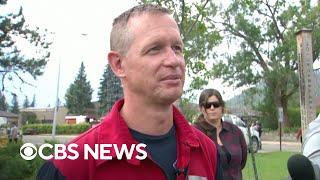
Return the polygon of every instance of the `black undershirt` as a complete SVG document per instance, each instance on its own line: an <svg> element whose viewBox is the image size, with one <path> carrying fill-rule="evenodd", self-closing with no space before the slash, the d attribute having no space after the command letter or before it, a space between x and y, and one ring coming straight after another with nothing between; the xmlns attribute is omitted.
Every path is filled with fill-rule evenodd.
<svg viewBox="0 0 320 180"><path fill-rule="evenodd" d="M130 129L130 131L133 137L138 141L147 145L146 148L147 152L151 155L151 159L162 169L166 176L166 180L175 180L176 178L175 170L173 166L173 165L177 158L176 141L175 127L173 126L169 131L169 132L163 135L157 136L153 136L145 134L143 134L134 130Z"/></svg>

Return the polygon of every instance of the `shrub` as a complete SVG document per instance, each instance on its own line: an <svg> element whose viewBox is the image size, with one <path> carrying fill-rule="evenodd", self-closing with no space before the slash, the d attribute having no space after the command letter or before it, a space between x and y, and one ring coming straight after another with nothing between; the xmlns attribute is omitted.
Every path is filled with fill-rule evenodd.
<svg viewBox="0 0 320 180"><path fill-rule="evenodd" d="M297 127L301 126L301 119L300 108L298 107L292 107L288 108L288 113L289 123L290 127Z"/></svg>
<svg viewBox="0 0 320 180"><path fill-rule="evenodd" d="M84 132L90 128L90 124L86 123L82 123L80 124L76 124L72 125L66 124L57 125L56 129L56 133L59 134L79 134ZM30 130L34 131L36 135L37 134L48 134L52 133L52 125L50 124L27 124L29 125L24 125L22 128L23 133L30 132Z"/></svg>
<svg viewBox="0 0 320 180"><path fill-rule="evenodd" d="M298 126L294 127L285 127L283 131L285 133L296 133L300 127Z"/></svg>
<svg viewBox="0 0 320 180"><path fill-rule="evenodd" d="M32 112L22 112L21 115L22 124L35 124L40 122L37 118L36 114Z"/></svg>
<svg viewBox="0 0 320 180"><path fill-rule="evenodd" d="M32 179L33 176L34 178L37 171L37 170L42 164L44 161L38 157L32 160L28 161L25 160L21 158L19 151L21 146L22 146L22 142L17 142L19 143L9 143L6 147L2 148L0 148L0 179Z"/></svg>

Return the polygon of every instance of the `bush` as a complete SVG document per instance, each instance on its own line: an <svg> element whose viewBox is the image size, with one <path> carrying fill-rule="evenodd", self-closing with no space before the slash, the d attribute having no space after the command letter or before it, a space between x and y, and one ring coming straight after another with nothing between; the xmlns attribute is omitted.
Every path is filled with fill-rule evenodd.
<svg viewBox="0 0 320 180"><path fill-rule="evenodd" d="M0 148L0 179L36 179L36 176L38 171L45 161L45 160L41 159L38 155L32 160L28 161L23 159L20 155L20 147L24 144L20 141L17 143L9 143L6 147L2 148ZM45 148L43 152L44 155L49 155L54 153L53 149L47 148ZM53 145L59 143L58 141L52 140L45 140L45 143L49 143Z"/></svg>
<svg viewBox="0 0 320 180"><path fill-rule="evenodd" d="M300 108L298 107L292 107L288 108L288 113L289 123L290 127L300 127L301 125L301 117Z"/></svg>
<svg viewBox="0 0 320 180"><path fill-rule="evenodd" d="M283 131L285 133L296 133L300 127L298 126L294 127L285 127Z"/></svg>
<svg viewBox="0 0 320 180"><path fill-rule="evenodd" d="M33 124L40 123L40 122L37 118L36 114L32 112L22 112L21 115L22 124Z"/></svg>
<svg viewBox="0 0 320 180"><path fill-rule="evenodd" d="M87 123L82 123L80 124L76 124L72 125L66 124L57 125L56 130L57 134L78 134L82 133L86 131L90 128L91 125ZM35 134L51 134L52 132L52 125L50 124L27 124L22 127L23 134L25 134L25 132L30 132L31 130L35 132Z"/></svg>
<svg viewBox="0 0 320 180"><path fill-rule="evenodd" d="M2 148L0 148L0 179L31 179L36 176L35 175L37 171L38 168L42 165L44 161L37 156L34 160L27 161L21 158L19 151L21 146L22 146L22 142L17 142L19 143L9 143L6 147Z"/></svg>

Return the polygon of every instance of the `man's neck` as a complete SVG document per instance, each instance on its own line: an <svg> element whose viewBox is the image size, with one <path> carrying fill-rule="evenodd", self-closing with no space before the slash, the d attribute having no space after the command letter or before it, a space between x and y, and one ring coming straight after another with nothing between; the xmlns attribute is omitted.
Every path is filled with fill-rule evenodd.
<svg viewBox="0 0 320 180"><path fill-rule="evenodd" d="M131 96L131 98L126 98L123 106L120 112L122 116L126 122L129 128L130 128L144 134L153 135L157 136L158 135L162 135L168 132L173 125L173 119L172 104L166 105L161 105L142 102L138 100L134 100Z"/></svg>

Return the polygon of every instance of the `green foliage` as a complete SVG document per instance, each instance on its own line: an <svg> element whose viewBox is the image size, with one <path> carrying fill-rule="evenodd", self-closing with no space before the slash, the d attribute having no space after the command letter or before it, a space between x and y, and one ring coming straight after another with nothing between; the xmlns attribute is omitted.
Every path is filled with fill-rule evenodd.
<svg viewBox="0 0 320 180"><path fill-rule="evenodd" d="M192 123L196 120L199 114L198 107L198 105L193 103L187 98L181 98L179 107L180 107L182 112L188 121Z"/></svg>
<svg viewBox="0 0 320 180"><path fill-rule="evenodd" d="M26 75L29 75L35 79L39 76L43 74L43 70L45 66L50 55L48 47L49 47L50 43L48 42L47 31L42 31L38 28L33 28L27 25L24 18L22 7L19 7L15 9L7 6L7 1L1 1L0 6L1 10L0 17L0 60L0 77L2 80L0 86L2 92L8 85L4 83L14 83L19 82L29 84L26 80ZM23 49L19 43L23 41L28 44L27 46L33 48L28 48L28 54L32 53L33 55L31 57L27 55L22 49Z"/></svg>
<svg viewBox="0 0 320 180"><path fill-rule="evenodd" d="M217 13L217 8L215 4L210 0L200 1L192 1L192 2L183 0L179 1L171 1L149 0L136 0L140 3L153 3L158 4L169 9L172 13L178 24L184 45L184 56L186 61L187 71L188 74L191 78L192 82L189 88L192 89L201 89L205 85L213 78L212 74L205 65L207 60L216 57L216 55L212 49L220 43L222 38L219 33L216 24L213 20Z"/></svg>
<svg viewBox="0 0 320 180"><path fill-rule="evenodd" d="M93 90L92 89L89 81L87 81L84 65L82 61L79 71L79 72L75 80L69 87L65 95L66 102L66 106L71 114L82 115L86 113L87 108L92 108L93 104L91 103L92 95Z"/></svg>
<svg viewBox="0 0 320 180"><path fill-rule="evenodd" d="M98 94L100 106L99 111L100 116L104 115L105 114L110 111L112 107L116 100L117 100L123 96L123 91L121 85L120 79L117 77L115 75L108 64L107 64L102 78L100 81L100 85Z"/></svg>
<svg viewBox="0 0 320 180"><path fill-rule="evenodd" d="M292 126L294 127L284 127L283 132L286 133L297 133L298 129L302 127L298 126L300 127L296 126Z"/></svg>
<svg viewBox="0 0 320 180"><path fill-rule="evenodd" d="M13 95L12 102L12 106L10 110L10 112L17 114L19 113L19 105L18 101L17 96L16 94L11 94Z"/></svg>
<svg viewBox="0 0 320 180"><path fill-rule="evenodd" d="M229 53L226 55L227 61L222 60L214 64L212 72L216 77L222 77L224 81L239 87L247 85L255 85L258 83L263 82L269 90L273 92L273 96L266 97L272 99L277 107L281 106L284 110L284 123L288 125L288 115L287 111L288 99L298 90L298 85L296 47L296 37L295 32L303 28L308 28L312 29L313 41L313 59L319 59L320 46L318 42L320 41L320 23L319 19L320 15L319 6L313 7L310 6L310 1L303 1L304 4L290 3L284 0L271 1L263 0L233 0L227 9L221 12L222 20L221 25L226 33L225 37L229 39L229 43L233 43L239 47L237 52L233 56Z"/></svg>
<svg viewBox="0 0 320 180"><path fill-rule="evenodd" d="M300 108L298 107L291 107L289 108L288 109L288 114L290 121L290 127L301 127L301 117Z"/></svg>
<svg viewBox="0 0 320 180"><path fill-rule="evenodd" d="M23 125L26 124L33 124L40 123L38 119L37 118L36 114L32 112L22 112L21 115L21 120Z"/></svg>
<svg viewBox="0 0 320 180"><path fill-rule="evenodd" d="M27 161L21 158L19 151L21 146L22 146L22 142L17 142L19 143L10 143L6 146L8 147L0 148L0 179L32 179L37 171L38 168L42 165L44 161L41 158L37 157L31 161Z"/></svg>
<svg viewBox="0 0 320 180"><path fill-rule="evenodd" d="M25 108L29 107L29 103L30 104L27 96L25 96L24 103L23 104L23 108Z"/></svg>
<svg viewBox="0 0 320 180"><path fill-rule="evenodd" d="M90 124L86 123L82 123L80 124L75 124L71 125L65 124L57 125L56 130L57 134L79 134L84 132L88 130L91 126ZM34 130L36 134L51 134L52 132L52 124L27 124L23 126L22 127L22 132L24 133L29 130Z"/></svg>
<svg viewBox="0 0 320 180"><path fill-rule="evenodd" d="M261 121L263 125L263 128L268 128L274 130L278 128L278 114L276 106L272 98L268 98L273 96L273 92L268 89L264 89L260 91L259 91L263 98L264 99L260 102L258 104L255 108L259 111L261 112Z"/></svg>
<svg viewBox="0 0 320 180"><path fill-rule="evenodd" d="M7 111L8 107L8 103L7 105L6 99L4 95L4 93L3 95L0 91L0 110L3 111Z"/></svg>
<svg viewBox="0 0 320 180"><path fill-rule="evenodd" d="M2 148L0 148L0 179L36 179L36 176L38 171L45 161L43 160L38 156L35 157L35 159L28 161L21 158L20 153L20 148L23 144L21 141L17 143L9 143L6 147ZM43 153L45 155L49 155L54 153L54 149L44 148ZM45 140L45 143L48 143L54 145L54 144L58 144L59 142L55 140Z"/></svg>
<svg viewBox="0 0 320 180"><path fill-rule="evenodd" d="M36 102L35 95L33 97L32 103L31 101L30 107L35 107Z"/></svg>

